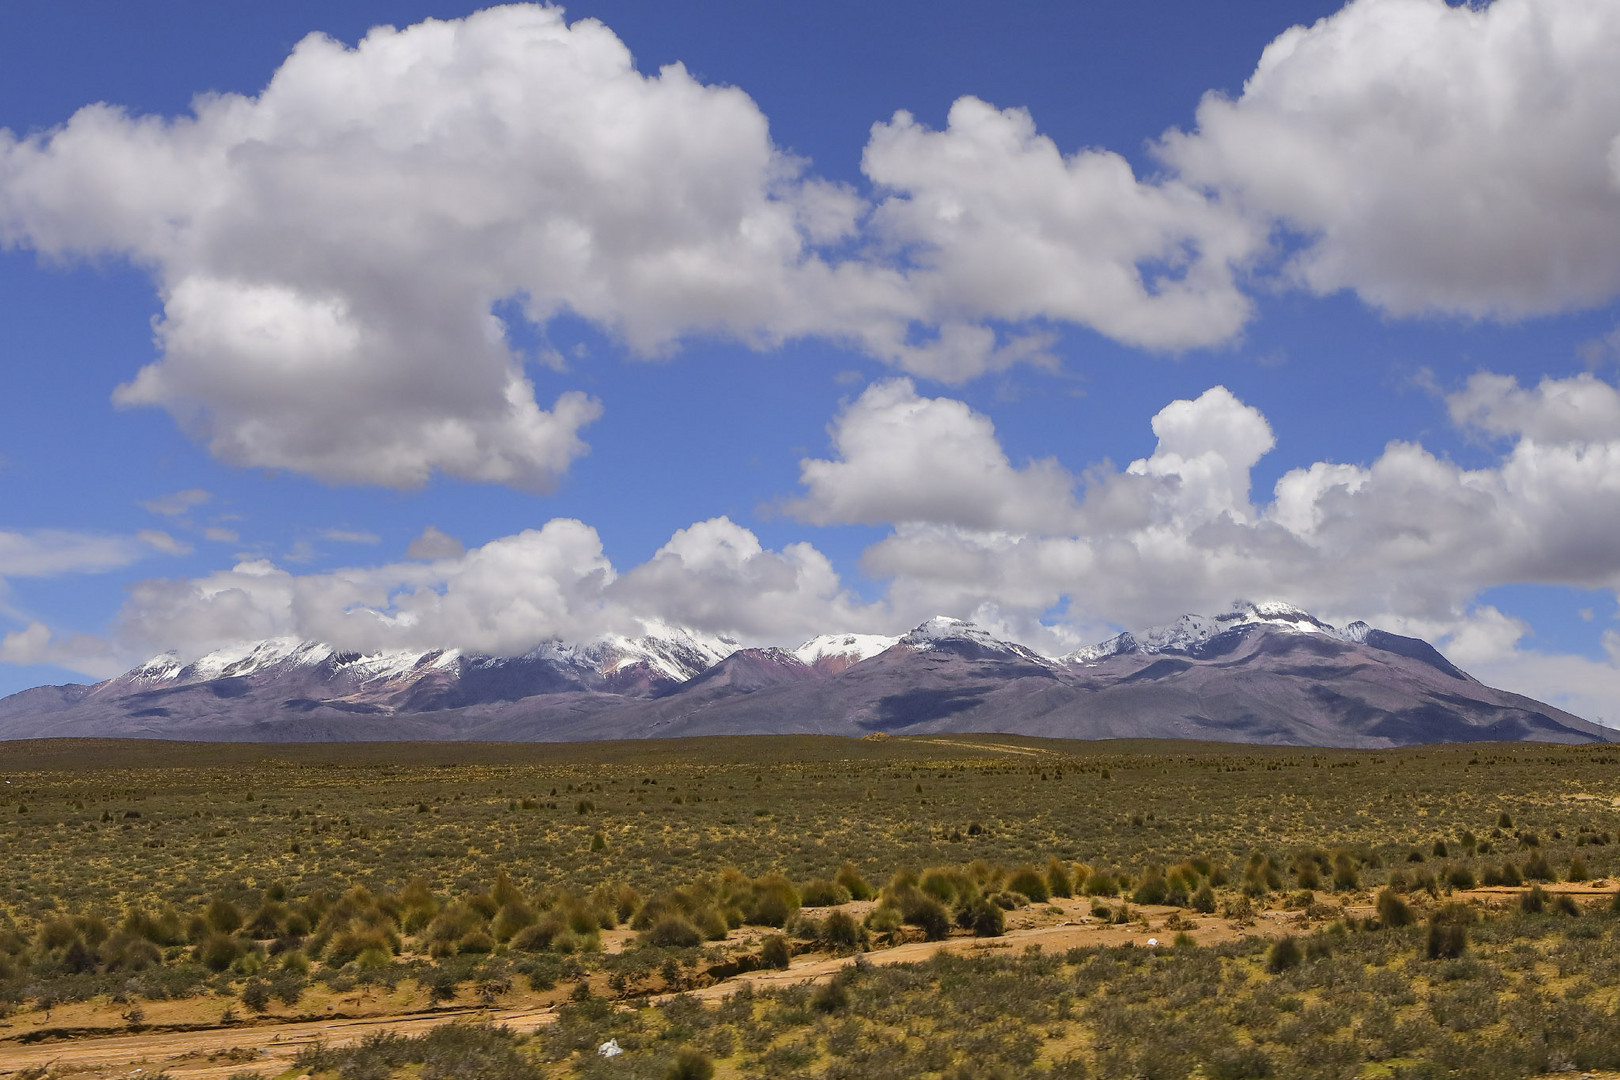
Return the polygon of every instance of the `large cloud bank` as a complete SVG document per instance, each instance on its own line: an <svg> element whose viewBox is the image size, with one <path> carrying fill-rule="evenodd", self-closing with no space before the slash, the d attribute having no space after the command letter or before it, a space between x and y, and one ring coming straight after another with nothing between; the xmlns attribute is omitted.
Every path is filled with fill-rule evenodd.
<svg viewBox="0 0 1620 1080"><path fill-rule="evenodd" d="M514 655L548 640L637 632L654 623L683 625L755 644L794 644L822 631L899 631L939 612L970 618L1056 655L1112 631L1166 622L1188 611L1216 612L1237 596L1285 598L1339 623L1357 618L1434 640L1476 672L1596 716L1610 716L1620 689L1620 670L1610 661L1540 655L1520 647L1530 628L1477 600L1483 589L1520 581L1620 591L1620 553L1612 528L1620 518L1620 388L1588 374L1522 386L1513 379L1481 373L1446 399L1458 426L1499 447L1490 464L1469 470L1412 442L1393 441L1369 464L1318 462L1289 470L1261 497L1251 491L1251 471L1275 445L1267 418L1223 387L1165 405L1152 419L1154 452L1121 468L1094 466L1077 474L1050 460L1015 462L1005 453L988 418L955 399L923 396L907 378L873 384L829 425L832 458L806 458L801 465L802 492L784 508L809 522L888 525L889 533L866 550L862 567L887 590L878 602L861 601L821 552L806 542L771 551L749 530L722 516L680 530L646 562L622 571L609 563L595 529L568 518L468 549L434 529L414 560L300 575L259 559L196 579L150 579L133 587L110 640L52 644L56 657L87 649L79 667L106 673L119 663L163 648L193 655L224 643L291 634L362 650L459 648ZM10 648L45 650L49 635L30 627ZM20 566L38 558L19 547Z"/></svg>
<svg viewBox="0 0 1620 1080"><path fill-rule="evenodd" d="M116 391L120 403L163 407L224 461L303 472L330 481L414 487L435 473L543 491L586 449L581 434L603 406L517 355L498 310L542 323L567 310L603 326L638 353L666 353L690 335L719 334L764 347L811 334L851 345L913 374L955 380L1018 361L1049 362L1054 326L1072 323L1145 349L1177 350L1232 341L1252 314L1242 283L1286 257L1285 278L1319 293L1349 288L1386 311L1509 318L1606 302L1620 288L1620 9L1605 0L1498 0L1487 7L1450 7L1441 0L1356 0L1333 17L1285 32L1266 50L1240 98L1206 98L1193 131L1167 133L1155 150L1166 172L1144 179L1108 150L1062 151L1022 112L963 97L937 132L902 113L874 125L863 159L867 193L824 182L772 142L766 118L742 89L703 85L677 64L645 75L609 28L536 5L497 8L457 20L374 30L353 49L317 35L301 42L258 96L202 96L187 117L132 116L111 105L88 105L59 128L23 137L0 131L0 241L55 258L120 254L151 270L163 302L158 358Z"/></svg>
<svg viewBox="0 0 1620 1080"><path fill-rule="evenodd" d="M621 574L606 560L597 531L579 520L561 519L445 557L311 574L294 574L264 559L245 560L230 569L194 579L151 579L133 586L113 638L128 656L169 648L191 657L224 644L288 635L366 651L457 648L479 653L515 656L551 640L579 641L614 633L636 635L659 623L736 636L753 643L805 639L832 626L866 625L887 616L850 596L827 559L808 544L792 544L780 551L766 550L753 533L722 516L679 531L649 560Z"/></svg>

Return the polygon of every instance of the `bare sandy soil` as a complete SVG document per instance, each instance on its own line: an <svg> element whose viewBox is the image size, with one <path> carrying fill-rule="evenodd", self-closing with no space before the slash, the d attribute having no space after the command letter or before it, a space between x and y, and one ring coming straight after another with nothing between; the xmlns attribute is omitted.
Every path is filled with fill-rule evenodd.
<svg viewBox="0 0 1620 1080"><path fill-rule="evenodd" d="M147 1008L148 1031L129 1031L120 1006L103 1002L56 1008L52 1014L22 1012L0 1023L0 1077L32 1075L89 1080L138 1077L164 1071L177 1080L220 1080L242 1071L275 1077L289 1070L298 1051L315 1041L342 1046L379 1031L418 1035L437 1025L460 1020L498 1023L528 1033L552 1021L560 994L510 993L493 1007L466 1006L424 1010L420 996L404 992L346 996L327 1002L330 1016L274 1015L220 1024L221 999L153 1004ZM941 942L909 941L854 957L811 953L795 957L787 969L750 972L694 990L699 999L716 1001L747 983L762 989L825 979L850 963L895 964L923 961L942 950L954 953L1003 952L1012 955L1032 948L1061 952L1075 947L1168 945L1178 929L1205 946L1248 936L1274 937L1308 930L1314 921L1303 911L1270 909L1238 921L1162 907L1132 907L1137 921L1124 925L1107 924L1089 915L1090 901L1075 899L1034 906L1008 915L1006 935L996 938L953 937ZM1614 892L1608 883L1549 885L1547 891L1595 901ZM1482 887L1465 895L1482 904L1510 904L1522 889ZM604 934L604 947L617 952L634 936L625 930ZM1331 908L1359 918L1371 914L1371 904ZM846 905L855 915L868 905Z"/></svg>

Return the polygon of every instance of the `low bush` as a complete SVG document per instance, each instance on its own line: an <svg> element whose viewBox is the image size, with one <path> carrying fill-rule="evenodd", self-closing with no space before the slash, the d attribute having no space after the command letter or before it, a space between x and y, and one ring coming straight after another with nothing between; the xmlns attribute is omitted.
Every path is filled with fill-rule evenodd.
<svg viewBox="0 0 1620 1080"><path fill-rule="evenodd" d="M1391 889L1386 888L1378 894L1376 905L1377 916L1381 925L1387 928L1398 928L1410 925L1415 921L1415 917L1409 905Z"/></svg>
<svg viewBox="0 0 1620 1080"><path fill-rule="evenodd" d="M1277 974L1298 966L1304 960L1304 954L1298 942L1292 935L1277 939L1267 951L1266 968L1270 973Z"/></svg>
<svg viewBox="0 0 1620 1080"><path fill-rule="evenodd" d="M768 968L779 969L785 969L789 966L791 959L791 950L787 938L779 934L774 934L765 938L762 943L760 956L762 964Z"/></svg>

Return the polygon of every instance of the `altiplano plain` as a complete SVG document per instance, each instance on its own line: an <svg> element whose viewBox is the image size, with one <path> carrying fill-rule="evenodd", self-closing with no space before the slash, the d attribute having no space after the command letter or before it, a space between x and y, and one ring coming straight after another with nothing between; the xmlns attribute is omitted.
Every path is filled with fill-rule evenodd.
<svg viewBox="0 0 1620 1080"><path fill-rule="evenodd" d="M51 741L0 745L5 842L15 871L5 877L0 1075L128 1076L135 1067L179 1077L284 1076L663 1076L686 1065L724 1077L1225 1075L1514 1075L1620 1065L1613 1018L1620 1003L1620 755L1612 747L1499 744L1358 751L956 736L945 738L756 738L555 745L425 744L278 746ZM965 1028L946 1019L964 1010L983 1021ZM610 1039L625 1052L608 1060L595 1052Z"/></svg>

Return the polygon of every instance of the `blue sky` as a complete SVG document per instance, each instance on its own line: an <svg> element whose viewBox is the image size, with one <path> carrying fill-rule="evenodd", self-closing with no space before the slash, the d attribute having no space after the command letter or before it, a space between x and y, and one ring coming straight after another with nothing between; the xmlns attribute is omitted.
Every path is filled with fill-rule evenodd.
<svg viewBox="0 0 1620 1080"><path fill-rule="evenodd" d="M276 634L322 637L363 649L455 647L506 652L663 621L760 643L793 644L819 630L897 631L937 612L974 619L1055 655L1113 632L1250 596L1428 637L1485 680L1620 722L1620 578L1620 73L1620 16L1603 0L1505 0L1468 10L1428 0L1242 4L655 4L624 1L490 10L438 3L16 3L0 56L0 690L109 675L148 655Z"/></svg>

